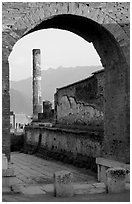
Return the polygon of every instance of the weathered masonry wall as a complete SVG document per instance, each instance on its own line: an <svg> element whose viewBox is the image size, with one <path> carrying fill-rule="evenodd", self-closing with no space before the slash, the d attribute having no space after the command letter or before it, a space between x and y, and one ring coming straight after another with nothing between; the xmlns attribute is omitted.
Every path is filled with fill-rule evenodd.
<svg viewBox="0 0 132 204"><path fill-rule="evenodd" d="M53 128L44 128L36 127L27 126L25 129L25 151L28 151L31 147L33 152L37 149L37 151L44 155L47 153L51 156L60 158L64 161L65 159L70 160L75 163L76 162L88 167L88 166L95 165L95 158L99 156L100 156L101 152L102 132L98 132L74 131L69 130L65 129Z"/></svg>
<svg viewBox="0 0 132 204"><path fill-rule="evenodd" d="M8 63L6 63L2 61L2 69L3 67L2 72L2 116L5 116L3 117L2 118L2 152L5 152L8 159L9 161L10 157L10 137L8 136L10 136L9 132L10 134L10 108L9 103L10 105L9 88L9 82L8 84L9 76L9 67Z"/></svg>
<svg viewBox="0 0 132 204"><path fill-rule="evenodd" d="M59 89L57 89L57 93L55 95L55 107L56 123L58 124L69 125L78 125L78 127L84 126L88 127L88 126L92 127L99 126L103 126L104 118L104 70L100 70L90 77L81 81L75 83Z"/></svg>

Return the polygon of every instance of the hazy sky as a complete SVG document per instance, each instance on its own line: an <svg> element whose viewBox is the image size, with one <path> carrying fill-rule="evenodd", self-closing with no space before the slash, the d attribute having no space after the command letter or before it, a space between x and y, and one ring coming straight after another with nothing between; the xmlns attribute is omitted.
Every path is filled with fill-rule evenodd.
<svg viewBox="0 0 132 204"><path fill-rule="evenodd" d="M27 78L31 76L32 76L32 49L36 48L41 49L41 66L42 70L45 69L52 68L56 68L60 66L67 67L82 66L97 65L101 65L100 59L96 51L91 43L89 43L82 38L75 34L68 31L61 30L57 29L46 29L38 31L37 31L30 34L24 37L16 43L14 47L12 52L9 57L10 71L10 79L15 81Z"/></svg>

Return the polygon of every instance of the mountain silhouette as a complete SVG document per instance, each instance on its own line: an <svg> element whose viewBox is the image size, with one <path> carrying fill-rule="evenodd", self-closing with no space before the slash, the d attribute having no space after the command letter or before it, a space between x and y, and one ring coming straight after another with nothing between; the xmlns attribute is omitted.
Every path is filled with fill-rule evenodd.
<svg viewBox="0 0 132 204"><path fill-rule="evenodd" d="M30 115L32 112L32 106L28 97L27 97L23 94L17 90L16 90L12 88L11 87L10 94L10 110L15 112L16 113L24 113L28 115Z"/></svg>

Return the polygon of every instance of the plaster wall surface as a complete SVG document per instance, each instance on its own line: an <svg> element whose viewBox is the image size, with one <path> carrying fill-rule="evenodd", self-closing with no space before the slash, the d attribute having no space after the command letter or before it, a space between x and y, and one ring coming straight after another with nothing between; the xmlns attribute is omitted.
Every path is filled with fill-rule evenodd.
<svg viewBox="0 0 132 204"><path fill-rule="evenodd" d="M42 152L42 155L46 153L47 151L53 154L53 155L58 152L60 157L67 156L69 160L70 158L74 161L79 160L77 161L81 163L84 159L84 163L86 162L85 166L88 166L87 161L91 162L90 159L95 161L95 158L101 155L101 144L103 137L103 136L102 132L94 131L95 132L77 131L68 131L67 129L51 128L40 128L26 127L25 132L25 149L28 149L30 145L34 148L38 146L39 138L40 133L42 136L41 143L39 147L38 152ZM93 164L88 164L91 165Z"/></svg>
<svg viewBox="0 0 132 204"><path fill-rule="evenodd" d="M56 114L56 122L60 124L72 126L73 125L78 125L78 127L83 126L87 128L89 126L100 126L100 124L103 128L104 108L104 70L103 70L86 79L67 86L59 89L57 89L57 93L55 95L55 102L56 108L55 106Z"/></svg>

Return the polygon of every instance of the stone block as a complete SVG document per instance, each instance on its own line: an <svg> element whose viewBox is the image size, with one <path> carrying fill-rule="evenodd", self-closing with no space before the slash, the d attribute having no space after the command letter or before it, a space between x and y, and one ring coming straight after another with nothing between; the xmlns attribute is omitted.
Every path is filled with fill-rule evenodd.
<svg viewBox="0 0 132 204"><path fill-rule="evenodd" d="M106 187L104 183L95 183L93 184L74 184L74 194L77 195L90 194L105 193L106 191Z"/></svg>
<svg viewBox="0 0 132 204"><path fill-rule="evenodd" d="M2 177L2 188L8 188L9 186L9 177Z"/></svg>
<svg viewBox="0 0 132 204"><path fill-rule="evenodd" d="M2 169L2 177L9 177L12 176L10 177L15 176L14 169L8 169L10 168L6 169Z"/></svg>
<svg viewBox="0 0 132 204"><path fill-rule="evenodd" d="M74 191L72 182L73 178L73 174L71 172L67 171L59 171L55 173L54 176L54 196L59 197L72 197L74 195Z"/></svg>
<svg viewBox="0 0 132 204"><path fill-rule="evenodd" d="M10 187L9 188L12 186L17 184L17 181L16 176L12 176L10 177L2 177L2 187L8 187L6 188Z"/></svg>
<svg viewBox="0 0 132 204"><path fill-rule="evenodd" d="M129 183L130 183L130 173L128 173L130 172L126 173L126 182Z"/></svg>
<svg viewBox="0 0 132 204"><path fill-rule="evenodd" d="M104 182L106 185L106 170L109 168L114 168L118 167L117 168L119 167L124 169L129 173L126 173L126 182L130 182L130 165L128 164L123 163L118 161L107 159L106 158L98 157L97 159L96 157L96 162L98 169L98 181Z"/></svg>
<svg viewBox="0 0 132 204"><path fill-rule="evenodd" d="M9 168L8 167L8 163L7 158L4 153L3 155L2 153L2 170L5 169Z"/></svg>
<svg viewBox="0 0 132 204"><path fill-rule="evenodd" d="M119 167L123 168L127 169L125 168L129 169L129 165L126 164L121 162L109 159L101 157L97 157L99 158L96 158L96 161L97 165L103 165L101 166L111 167L109 168L114 167Z"/></svg>
<svg viewBox="0 0 132 204"><path fill-rule="evenodd" d="M31 195L45 194L47 193L41 189L40 186L25 186L27 187L22 186L20 190L22 194Z"/></svg>
<svg viewBox="0 0 132 204"><path fill-rule="evenodd" d="M106 185L106 171L108 168L109 167L101 166L100 177L100 181L105 183Z"/></svg>
<svg viewBox="0 0 132 204"><path fill-rule="evenodd" d="M10 193L11 192L11 188L3 186L2 187L2 193Z"/></svg>
<svg viewBox="0 0 132 204"><path fill-rule="evenodd" d="M22 184L19 184L11 186L11 191L15 193L21 193L23 191L21 189L23 188Z"/></svg>
<svg viewBox="0 0 132 204"><path fill-rule="evenodd" d="M101 165L97 165L98 178L98 182L102 181L101 180Z"/></svg>
<svg viewBox="0 0 132 204"><path fill-rule="evenodd" d="M5 193L12 191L12 186L18 185L17 184L17 178L16 178L14 170L11 163L9 162L7 162L7 158L4 158L3 156L2 161L3 164L2 169L2 192L7 192Z"/></svg>
<svg viewBox="0 0 132 204"><path fill-rule="evenodd" d="M125 183L125 188L126 190L130 190L130 183Z"/></svg>
<svg viewBox="0 0 132 204"><path fill-rule="evenodd" d="M53 193L54 192L54 188L53 184L48 184L41 186L41 189L47 193Z"/></svg>
<svg viewBox="0 0 132 204"><path fill-rule="evenodd" d="M110 168L106 171L107 179L107 185L108 193L119 193L125 191L126 175L126 170L122 168L118 167L114 168Z"/></svg>

